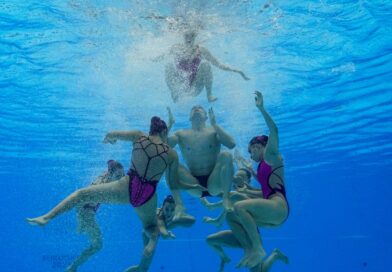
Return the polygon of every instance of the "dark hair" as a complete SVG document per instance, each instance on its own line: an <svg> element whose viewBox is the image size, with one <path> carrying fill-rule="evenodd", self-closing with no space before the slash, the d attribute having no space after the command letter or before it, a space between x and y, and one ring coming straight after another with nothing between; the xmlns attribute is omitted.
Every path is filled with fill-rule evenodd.
<svg viewBox="0 0 392 272"><path fill-rule="evenodd" d="M260 144L265 147L267 144L268 140L268 136L266 135L262 135L260 136L256 136L251 139L248 146L248 151L250 151L250 146L254 145L255 144Z"/></svg>
<svg viewBox="0 0 392 272"><path fill-rule="evenodd" d="M236 171L244 171L246 174L249 180L250 178L251 180L251 175L252 175L250 171L247 169L245 168L241 168Z"/></svg>
<svg viewBox="0 0 392 272"><path fill-rule="evenodd" d="M156 135L167 129L167 125L166 124L163 120L156 116L155 116L151 118L150 129L149 135Z"/></svg>
<svg viewBox="0 0 392 272"><path fill-rule="evenodd" d="M175 204L175 203L174 199L172 195L167 195L169 196L166 196L162 204L162 208L166 203L170 203Z"/></svg>
<svg viewBox="0 0 392 272"><path fill-rule="evenodd" d="M123 165L119 162L111 159L112 160L108 160L107 163L109 172L112 169L123 169Z"/></svg>

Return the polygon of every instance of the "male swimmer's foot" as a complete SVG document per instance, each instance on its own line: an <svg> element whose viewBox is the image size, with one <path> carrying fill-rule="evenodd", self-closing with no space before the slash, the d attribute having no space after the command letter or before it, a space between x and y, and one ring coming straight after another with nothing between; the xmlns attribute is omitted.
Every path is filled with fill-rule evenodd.
<svg viewBox="0 0 392 272"><path fill-rule="evenodd" d="M39 216L41 217L31 218L26 218L26 220L29 224L33 225L44 226L50 221L43 216Z"/></svg>
<svg viewBox="0 0 392 272"><path fill-rule="evenodd" d="M287 256L282 253L279 249L275 248L272 253L272 254L276 255L274 257L278 260L280 260L286 264L290 263L289 262L289 260Z"/></svg>
<svg viewBox="0 0 392 272"><path fill-rule="evenodd" d="M220 227L222 225L221 222L218 222L220 221L213 218L205 216L203 219L203 222L210 224L212 224L216 227Z"/></svg>
<svg viewBox="0 0 392 272"><path fill-rule="evenodd" d="M211 95L210 95L206 98L208 98L208 102L215 102L218 98Z"/></svg>
<svg viewBox="0 0 392 272"><path fill-rule="evenodd" d="M190 219L196 219L193 216L186 213L184 208L179 208L181 207L177 206L175 211L175 215L174 215L172 220L173 222L177 222L182 220L185 219L185 220Z"/></svg>

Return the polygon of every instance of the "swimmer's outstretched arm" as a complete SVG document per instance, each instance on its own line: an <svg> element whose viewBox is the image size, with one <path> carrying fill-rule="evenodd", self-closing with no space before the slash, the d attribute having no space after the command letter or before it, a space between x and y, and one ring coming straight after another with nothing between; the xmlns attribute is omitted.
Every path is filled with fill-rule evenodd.
<svg viewBox="0 0 392 272"><path fill-rule="evenodd" d="M218 140L225 146L229 148L229 149L233 149L235 147L235 143L234 138L229 135L224 129L217 124L215 115L212 108L210 108L208 113L209 115L210 122L212 127L214 127L215 131L216 131Z"/></svg>
<svg viewBox="0 0 392 272"><path fill-rule="evenodd" d="M255 94L256 95L255 100L256 105L262 114L267 125L270 131L267 145L266 146L265 156L265 160L271 164L275 164L278 163L279 157L280 156L279 149L279 141L278 128L275 123L274 121L267 111L265 110L264 105L263 97L261 93L262 92L256 91Z"/></svg>
<svg viewBox="0 0 392 272"><path fill-rule="evenodd" d="M175 123L175 119L171 111L170 107L167 107L168 115L169 117L167 129L168 133L169 133L172 127Z"/></svg>
<svg viewBox="0 0 392 272"><path fill-rule="evenodd" d="M250 80L250 78L249 78L240 70L235 69L221 63L209 52L206 48L200 47L200 50L203 57L213 65L221 69L222 70L233 72L240 74L245 80Z"/></svg>
<svg viewBox="0 0 392 272"><path fill-rule="evenodd" d="M134 142L135 141L139 138L145 134L141 131L137 130L133 130L131 131L114 131L107 133L103 141L105 143L109 143L113 144L117 142L117 140L128 141Z"/></svg>

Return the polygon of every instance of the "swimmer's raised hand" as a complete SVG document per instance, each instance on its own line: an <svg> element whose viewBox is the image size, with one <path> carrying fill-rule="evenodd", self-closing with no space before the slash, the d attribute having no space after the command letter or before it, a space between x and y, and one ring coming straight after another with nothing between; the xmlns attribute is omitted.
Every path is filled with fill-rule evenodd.
<svg viewBox="0 0 392 272"><path fill-rule="evenodd" d="M170 107L167 107L168 114L169 118L168 123L168 131L170 131L170 130L175 123L175 119L171 111Z"/></svg>
<svg viewBox="0 0 392 272"><path fill-rule="evenodd" d="M111 133L107 133L103 141L103 143L106 143L115 144L117 141L116 137Z"/></svg>
<svg viewBox="0 0 392 272"><path fill-rule="evenodd" d="M217 124L216 122L216 118L212 107L210 108L208 113L211 126L215 126Z"/></svg>
<svg viewBox="0 0 392 272"><path fill-rule="evenodd" d="M257 108L262 109L264 108L263 101L263 96L261 92L257 91L255 91L255 103Z"/></svg>

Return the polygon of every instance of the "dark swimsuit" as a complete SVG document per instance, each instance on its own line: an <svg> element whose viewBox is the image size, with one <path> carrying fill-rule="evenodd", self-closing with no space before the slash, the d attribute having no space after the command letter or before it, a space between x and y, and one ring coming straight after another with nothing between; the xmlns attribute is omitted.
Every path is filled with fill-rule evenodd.
<svg viewBox="0 0 392 272"><path fill-rule="evenodd" d="M165 158L168 153L169 148L165 143L157 144L153 143L148 137L142 135L139 140L135 142L133 148L133 152L137 150L142 150L145 154L148 160L144 174L140 175L135 169L136 169L134 162L132 160L132 168L128 171L127 175L129 176L129 192L130 202L133 207L138 207L144 204L148 201L154 196L159 179L154 181L154 178L158 176L160 177L165 169L167 168L167 163ZM152 159L160 157L165 164L163 171L153 176L148 180L146 177L147 172L149 169L149 165ZM152 156L147 153L146 149L153 144L156 149L156 154ZM163 151L159 153L158 146L163 146ZM142 146L146 141L148 141L147 146Z"/></svg>
<svg viewBox="0 0 392 272"><path fill-rule="evenodd" d="M201 54L199 48L196 48L196 53L194 57L190 59L184 58L179 60L177 64L177 68L180 69L188 74L188 83L190 88L192 86L197 74L201 61Z"/></svg>
<svg viewBox="0 0 392 272"><path fill-rule="evenodd" d="M257 171L257 179L260 184L262 188L263 197L264 199L268 199L273 195L277 193L280 193L283 197L287 205L288 209L289 209L288 201L287 200L286 195L286 191L284 186L284 182L282 178L274 172L278 169L283 168L283 165L276 168L272 170L272 167L269 165L264 161L262 161L259 165ZM276 185L279 187L271 187L270 183L269 182L271 175L276 175L274 176L278 177L281 182L282 183Z"/></svg>
<svg viewBox="0 0 392 272"><path fill-rule="evenodd" d="M202 176L194 176L198 181L198 183L202 186L206 188L208 188L208 180L210 175L204 175ZM211 196L211 195L208 191L208 190L204 191L203 190L201 197Z"/></svg>

